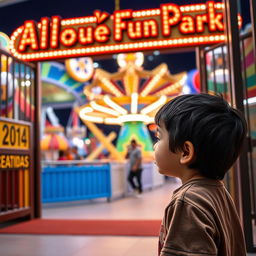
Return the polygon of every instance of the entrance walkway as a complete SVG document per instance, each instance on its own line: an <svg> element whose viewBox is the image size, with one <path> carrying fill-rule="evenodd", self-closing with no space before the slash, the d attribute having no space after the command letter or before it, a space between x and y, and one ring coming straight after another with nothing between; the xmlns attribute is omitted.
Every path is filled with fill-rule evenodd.
<svg viewBox="0 0 256 256"><path fill-rule="evenodd" d="M163 211L165 207L169 201L172 195L173 190L179 186L180 182L173 178L168 181L164 186L157 188L151 191L146 191L142 194L138 196L129 196L122 199L114 200L110 203L106 201L106 199L91 200L75 202L52 204L48 204L44 205L43 212L43 218L52 219L99 219L162 219Z"/></svg>
<svg viewBox="0 0 256 256"><path fill-rule="evenodd" d="M157 251L158 237L138 237L116 236L79 236L33 235L0 235L0 255L5 256L95 256L157 256ZM131 196L123 199L113 201L109 203L104 200L97 200L63 204L54 204L44 205L43 212L43 218L60 219L162 219L163 211L171 196L174 189L181 184L175 180L171 180L163 186L152 191L147 191L138 197Z"/></svg>

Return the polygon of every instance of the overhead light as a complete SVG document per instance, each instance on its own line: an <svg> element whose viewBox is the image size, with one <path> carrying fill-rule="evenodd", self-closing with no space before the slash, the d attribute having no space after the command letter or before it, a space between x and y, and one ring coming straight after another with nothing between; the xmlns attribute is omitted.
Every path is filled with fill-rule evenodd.
<svg viewBox="0 0 256 256"><path fill-rule="evenodd" d="M98 68L99 67L99 63L98 62L94 62L93 64L94 68Z"/></svg>

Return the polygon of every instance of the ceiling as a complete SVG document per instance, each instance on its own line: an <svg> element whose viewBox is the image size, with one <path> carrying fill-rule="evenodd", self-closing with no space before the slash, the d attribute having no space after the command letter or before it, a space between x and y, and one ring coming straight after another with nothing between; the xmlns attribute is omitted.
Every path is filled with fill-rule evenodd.
<svg viewBox="0 0 256 256"><path fill-rule="evenodd" d="M4 7L10 5L11 5L22 2L27 1L29 0L0 0L0 7Z"/></svg>

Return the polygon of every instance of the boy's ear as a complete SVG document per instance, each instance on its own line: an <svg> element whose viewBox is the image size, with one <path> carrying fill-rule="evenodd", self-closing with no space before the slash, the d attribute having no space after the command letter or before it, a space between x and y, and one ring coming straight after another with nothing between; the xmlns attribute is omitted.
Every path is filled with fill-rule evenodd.
<svg viewBox="0 0 256 256"><path fill-rule="evenodd" d="M195 155L194 146L190 141L185 141L183 147L183 149L180 156L180 163L182 164L186 164L186 165L191 163L194 159Z"/></svg>

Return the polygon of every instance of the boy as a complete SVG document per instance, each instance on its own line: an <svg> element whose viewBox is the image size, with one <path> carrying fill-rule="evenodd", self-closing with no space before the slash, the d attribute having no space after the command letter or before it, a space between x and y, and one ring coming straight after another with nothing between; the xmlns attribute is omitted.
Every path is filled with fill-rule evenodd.
<svg viewBox="0 0 256 256"><path fill-rule="evenodd" d="M170 101L161 108L156 115L155 120L158 127L158 141L155 146L155 160L161 174L178 177L182 182L182 186L175 190L170 203L166 208L160 231L159 246L159 256L175 255L184 256L246 256L246 251L243 233L233 201L223 184L222 180L225 174L237 159L246 134L246 123L241 114L220 97L204 94L197 95L185 95L179 96Z"/></svg>

